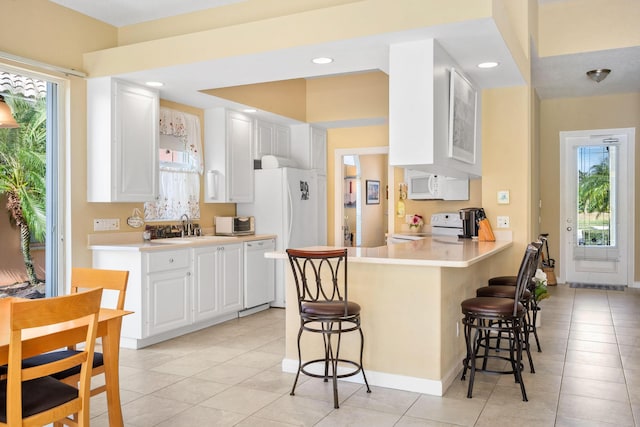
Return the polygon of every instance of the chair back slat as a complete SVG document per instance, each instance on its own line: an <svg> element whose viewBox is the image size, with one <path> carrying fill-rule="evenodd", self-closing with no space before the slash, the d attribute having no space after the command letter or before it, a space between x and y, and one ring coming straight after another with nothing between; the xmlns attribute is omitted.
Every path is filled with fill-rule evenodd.
<svg viewBox="0 0 640 427"><path fill-rule="evenodd" d="M312 251L292 249L287 249L296 287L299 309L302 313L302 304L310 302L344 302L344 312L346 317L348 311L347 306L347 249Z"/></svg>
<svg viewBox="0 0 640 427"><path fill-rule="evenodd" d="M128 280L129 271L88 268L73 267L71 277L71 294L83 289L101 288L118 291L118 300L115 308L123 311Z"/></svg>
<svg viewBox="0 0 640 427"><path fill-rule="evenodd" d="M516 281L516 292L515 294L513 315L516 315L518 308L518 304L523 298L524 293L527 288L529 288L536 271L539 251L541 246L541 242L533 242L528 244L519 269Z"/></svg>

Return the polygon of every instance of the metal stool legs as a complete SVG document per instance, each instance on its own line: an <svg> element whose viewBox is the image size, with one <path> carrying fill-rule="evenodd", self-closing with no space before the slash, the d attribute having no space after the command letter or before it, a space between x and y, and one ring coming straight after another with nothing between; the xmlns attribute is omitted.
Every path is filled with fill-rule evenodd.
<svg viewBox="0 0 640 427"><path fill-rule="evenodd" d="M322 332L324 348L324 359L316 359L303 363L302 359L300 343L302 333L306 328L302 325L299 331L297 341L298 349L299 365L290 395L295 395L295 390L300 373L317 378L321 378L327 383L330 377L332 380L334 403L334 408L339 409L339 404L337 382L338 379L355 375L361 371L366 388L367 393L372 393L370 389L363 366L364 335L361 329L357 327L361 339L359 363L349 360L339 358L341 342L342 326L340 322L322 322ZM312 364L321 362L324 364L324 374L320 375L307 371L306 367ZM338 374L338 367L339 363L349 364L355 367L355 370L342 374ZM337 335L335 349L331 339L332 335ZM334 323L338 323L338 330L334 329ZM349 328L349 332L356 328Z"/></svg>
<svg viewBox="0 0 640 427"><path fill-rule="evenodd" d="M467 351L466 356L463 360L463 369L461 380L466 380L467 371L469 371L469 380L467 397L472 399L472 394L476 371L476 360L482 358L482 371L505 374L512 373L516 383L519 383L523 401L528 401L522 374L522 366L523 348L527 344L522 342L526 339L526 334L523 334L524 325L520 323L520 319L516 319L505 322L496 322L468 316L463 319L466 347ZM511 365L511 371L491 371L487 369L487 362L489 358L507 359L506 357L489 355L489 340L497 338L491 336L491 331L499 333L505 333L509 335L507 339L509 343L509 361ZM485 348L482 355L479 354L481 346Z"/></svg>

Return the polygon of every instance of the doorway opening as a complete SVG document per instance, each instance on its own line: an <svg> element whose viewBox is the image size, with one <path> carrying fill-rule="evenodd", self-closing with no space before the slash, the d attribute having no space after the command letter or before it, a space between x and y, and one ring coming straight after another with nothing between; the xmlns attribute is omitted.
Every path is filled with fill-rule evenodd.
<svg viewBox="0 0 640 427"><path fill-rule="evenodd" d="M358 148L336 149L334 153L335 174L334 179L334 245L341 246L374 247L385 245L385 235L392 225L393 215L389 215L389 204L386 187L393 188L393 176L388 165L388 147L368 147ZM375 184L379 193L374 197L367 197L367 182Z"/></svg>

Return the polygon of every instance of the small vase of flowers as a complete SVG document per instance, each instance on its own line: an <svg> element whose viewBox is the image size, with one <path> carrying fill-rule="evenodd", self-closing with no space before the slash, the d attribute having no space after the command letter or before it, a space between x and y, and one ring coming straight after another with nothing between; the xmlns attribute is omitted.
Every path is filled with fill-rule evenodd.
<svg viewBox="0 0 640 427"><path fill-rule="evenodd" d="M411 232L419 232L421 231L424 224L423 218L421 215L415 214L410 218L408 222L409 228Z"/></svg>
<svg viewBox="0 0 640 427"><path fill-rule="evenodd" d="M535 287L534 294L536 302L540 302L540 301L549 297L550 296L548 292L547 285L547 278L546 273L540 269L537 269L535 275L533 279L535 283Z"/></svg>
<svg viewBox="0 0 640 427"><path fill-rule="evenodd" d="M534 312L532 317L536 327L540 327L541 325L540 309L539 302L549 297L547 286L547 277L545 272L540 269L537 269L533 279L535 285L533 294L534 298L533 308Z"/></svg>

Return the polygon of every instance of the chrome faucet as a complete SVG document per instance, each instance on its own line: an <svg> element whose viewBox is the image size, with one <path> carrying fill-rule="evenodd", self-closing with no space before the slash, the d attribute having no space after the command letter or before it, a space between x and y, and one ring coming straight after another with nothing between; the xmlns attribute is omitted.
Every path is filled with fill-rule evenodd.
<svg viewBox="0 0 640 427"><path fill-rule="evenodd" d="M190 236L193 234L192 229L192 222L188 215L186 213L181 216L182 228L182 237L186 236L184 235Z"/></svg>

